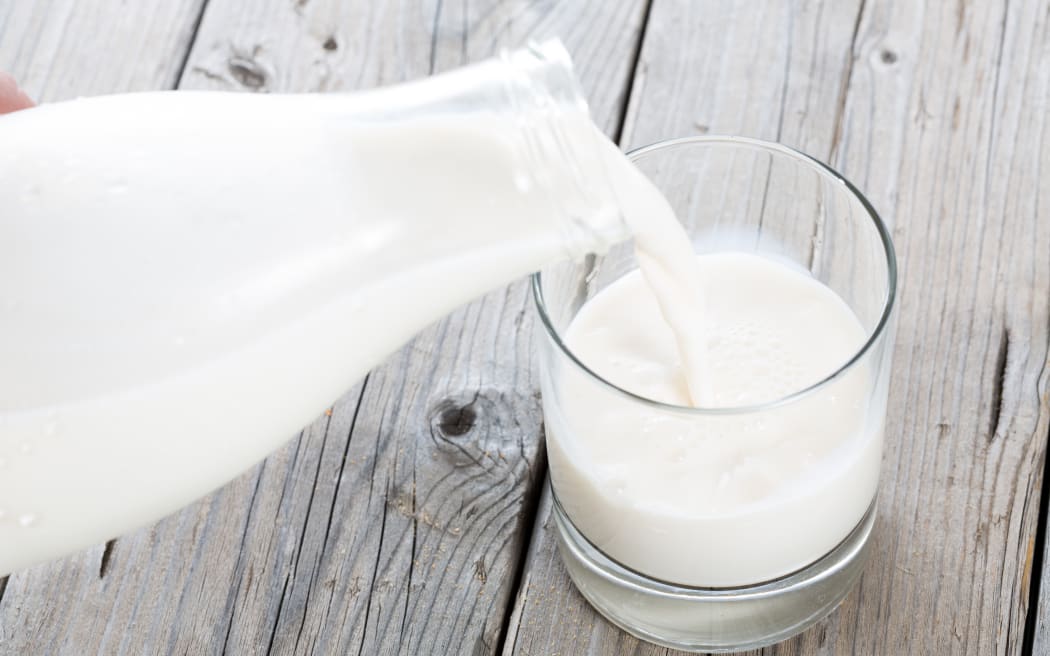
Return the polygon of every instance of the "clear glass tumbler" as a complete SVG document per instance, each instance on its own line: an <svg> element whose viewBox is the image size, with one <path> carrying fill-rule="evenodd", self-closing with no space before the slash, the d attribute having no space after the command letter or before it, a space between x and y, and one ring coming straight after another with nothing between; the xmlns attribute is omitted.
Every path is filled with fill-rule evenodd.
<svg viewBox="0 0 1050 656"><path fill-rule="evenodd" d="M892 343L897 267L889 233L874 209L856 188L825 164L782 145L744 138L711 136L666 141L631 152L629 157L662 190L691 236L697 253L732 251L760 254L807 273L836 293L852 309L867 334L862 346L823 380L768 403L746 407L692 408L659 403L620 388L591 371L566 344L563 335L582 306L599 291L637 267L631 244L622 244L603 256L548 267L533 277L534 296L545 331L541 338L541 379L555 523L563 559L578 590L608 619L644 640L675 648L713 653L766 646L800 632L834 610L859 578L867 559L874 521ZM720 515L640 506L630 493L631 468L664 466L652 453L669 434L730 440L742 451L762 448L770 426L779 427L778 448L791 448L792 432L827 435L834 441L815 458L801 453L798 484L778 488ZM637 448L617 449L621 461L590 466L580 436L594 446L618 411L647 414L661 435L638 435ZM827 401L848 388L859 401L833 408ZM603 407L602 416L573 411L585 394L588 408ZM813 332L829 329L814 321Z"/></svg>

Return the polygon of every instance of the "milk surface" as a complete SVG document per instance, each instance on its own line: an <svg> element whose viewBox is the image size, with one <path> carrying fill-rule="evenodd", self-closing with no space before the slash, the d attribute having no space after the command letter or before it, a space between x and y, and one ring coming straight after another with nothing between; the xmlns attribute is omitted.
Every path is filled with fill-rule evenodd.
<svg viewBox="0 0 1050 656"><path fill-rule="evenodd" d="M659 409L611 391L575 367L560 367L544 381L548 452L554 491L572 520L587 538L619 563L655 578L686 585L718 587L752 584L791 573L829 552L858 523L875 495L881 451L881 418L868 418L867 404L872 382L868 366L862 363L800 400L761 412L714 414ZM756 254L720 253L693 257L705 305L705 372L711 386L706 408L730 408L770 403L819 382L849 360L867 338L856 316L836 294L803 271ZM582 307L564 336L567 345L588 368L614 385L645 398L679 406L693 405L675 335L662 317L654 293L637 270L610 284Z"/></svg>

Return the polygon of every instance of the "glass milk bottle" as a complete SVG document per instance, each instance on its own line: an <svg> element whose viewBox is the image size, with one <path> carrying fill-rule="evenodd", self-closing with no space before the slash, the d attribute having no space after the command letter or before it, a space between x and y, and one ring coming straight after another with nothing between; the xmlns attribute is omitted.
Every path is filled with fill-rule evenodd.
<svg viewBox="0 0 1050 656"><path fill-rule="evenodd" d="M57 103L0 117L0 497L0 575L61 555L155 520L224 483L264 457L422 327L479 294L555 261L601 250L627 235L608 184L591 160L610 148L591 123L564 50L554 41L424 81L358 94L270 96L182 92L140 93Z"/></svg>

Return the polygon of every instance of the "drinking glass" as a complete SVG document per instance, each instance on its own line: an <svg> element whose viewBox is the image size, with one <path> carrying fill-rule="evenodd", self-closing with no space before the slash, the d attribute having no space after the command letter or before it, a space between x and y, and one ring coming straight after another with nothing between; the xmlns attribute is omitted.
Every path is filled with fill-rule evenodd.
<svg viewBox="0 0 1050 656"><path fill-rule="evenodd" d="M696 408L676 406L641 397L600 377L566 345L565 332L583 305L607 286L637 267L631 243L619 245L604 255L546 267L531 282L543 329L539 342L541 379L554 520L562 558L576 587L600 613L627 631L649 642L691 651L722 652L761 647L797 634L831 612L859 579L868 557L874 525L893 332L897 266L889 232L871 205L855 187L825 164L783 145L738 137L706 136L665 141L629 153L629 157L665 195L690 236L696 253L740 252L761 255L808 274L835 292L855 314L866 334L862 346L822 380L767 403L743 407ZM790 442L793 430L834 440L810 465L814 473L792 489L777 490L723 514L647 508L631 495L631 471L670 464L652 455L671 434L732 440L744 451L762 448L757 427L776 426ZM593 445L614 426L618 413L639 413L663 427L659 435L644 435L597 466L589 462L580 436ZM827 401L848 387L861 401L843 409ZM811 328L817 335L830 328L815 320ZM578 410L584 396L589 413Z"/></svg>

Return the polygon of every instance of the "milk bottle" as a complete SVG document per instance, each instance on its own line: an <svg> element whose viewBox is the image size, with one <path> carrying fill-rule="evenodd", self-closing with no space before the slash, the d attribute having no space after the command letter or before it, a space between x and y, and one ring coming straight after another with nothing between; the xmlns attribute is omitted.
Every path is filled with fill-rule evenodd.
<svg viewBox="0 0 1050 656"><path fill-rule="evenodd" d="M182 92L139 93L51 104L0 116L0 575L81 548L157 519L224 483L263 458L422 327L484 292L562 258L578 257L628 235L604 168L629 165L592 125L560 44L548 43L424 81L358 94L269 96Z"/></svg>

